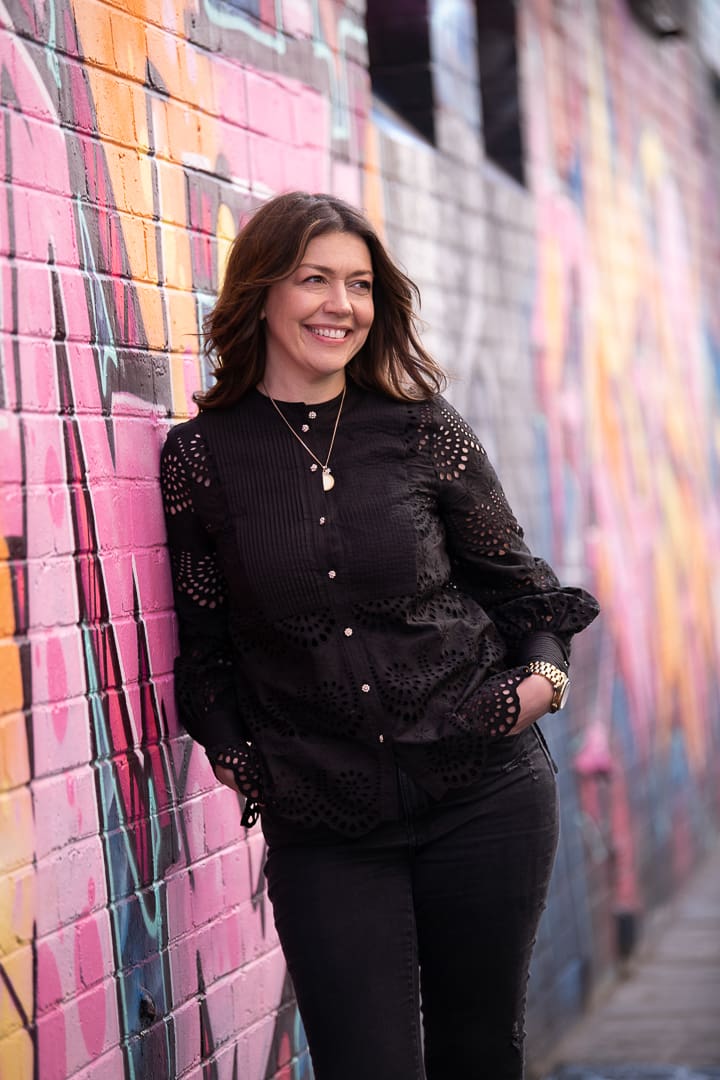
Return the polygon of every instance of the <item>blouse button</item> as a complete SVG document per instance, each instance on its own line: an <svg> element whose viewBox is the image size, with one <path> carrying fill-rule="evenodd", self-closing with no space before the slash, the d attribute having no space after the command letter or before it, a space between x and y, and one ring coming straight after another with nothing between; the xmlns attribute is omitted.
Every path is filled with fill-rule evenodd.
<svg viewBox="0 0 720 1080"><path fill-rule="evenodd" d="M378 737L378 739L380 743L384 743L384 735L382 734L381 733Z"/></svg>
<svg viewBox="0 0 720 1080"><path fill-rule="evenodd" d="M301 430L305 433L309 431L309 426L308 424L304 424L301 426Z"/></svg>
<svg viewBox="0 0 720 1080"><path fill-rule="evenodd" d="M370 685L366 683L362 684L361 689L363 693L369 693L370 691Z"/></svg>
<svg viewBox="0 0 720 1080"><path fill-rule="evenodd" d="M328 576L331 580L336 578L336 573L334 570L330 570L329 572L328 570Z"/></svg>
<svg viewBox="0 0 720 1080"><path fill-rule="evenodd" d="M344 634L347 638L348 637L352 636L354 630L350 627L346 627L344 630Z"/></svg>
<svg viewBox="0 0 720 1080"><path fill-rule="evenodd" d="M313 410L308 413L308 418L312 420L316 419L317 415L316 411Z"/></svg>
<svg viewBox="0 0 720 1080"><path fill-rule="evenodd" d="M326 520L325 516L321 516L319 519L319 525L325 525L326 521Z"/></svg>
<svg viewBox="0 0 720 1080"><path fill-rule="evenodd" d="M317 471L318 467L316 463L312 463L310 467L310 471L315 472Z"/></svg>

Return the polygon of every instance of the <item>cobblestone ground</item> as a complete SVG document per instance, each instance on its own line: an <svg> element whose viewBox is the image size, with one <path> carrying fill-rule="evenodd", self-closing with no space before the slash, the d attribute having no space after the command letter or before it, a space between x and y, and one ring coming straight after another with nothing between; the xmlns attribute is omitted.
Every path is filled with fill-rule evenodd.
<svg viewBox="0 0 720 1080"><path fill-rule="evenodd" d="M659 916L624 977L609 996L581 1022L557 1048L542 1075L545 1080L720 1080L720 846L716 848L670 908Z"/></svg>

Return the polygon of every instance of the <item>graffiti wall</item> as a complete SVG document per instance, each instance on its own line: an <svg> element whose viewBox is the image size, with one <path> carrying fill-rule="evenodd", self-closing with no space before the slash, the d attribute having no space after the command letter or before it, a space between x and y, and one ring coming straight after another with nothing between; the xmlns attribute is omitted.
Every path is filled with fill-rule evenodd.
<svg viewBox="0 0 720 1080"><path fill-rule="evenodd" d="M553 15L551 4L538 0L524 7L522 26L528 87L534 87L528 115L528 156L533 168L537 258L531 334L539 418L536 446L550 482L546 532L555 564L589 566L604 607L603 625L594 644L594 677L566 749L578 782L565 798L566 824L575 823L584 843L584 881L564 895L585 894L584 956L592 973L608 961L608 914L624 949L646 911L675 891L716 834L719 805L718 609L720 514L718 498L720 316L718 311L720 218L715 194L720 156L720 111L710 72L692 42L698 27L688 18L687 39L655 40L636 24L624 3L568 4L561 23ZM577 963L574 978L578 998L588 967Z"/></svg>
<svg viewBox="0 0 720 1080"><path fill-rule="evenodd" d="M156 468L167 423L190 414L192 392L206 384L198 338L232 239L245 214L271 193L291 187L333 191L365 206L422 290L427 342L455 377L449 393L479 429L534 545L570 581L588 585L603 601L604 617L578 645L572 707L545 729L561 765L564 838L531 986L530 1033L539 1043L581 1008L591 984L617 956L617 933L680 885L717 828L719 754L717 574L720 353L718 235L719 108L693 40L659 43L632 22L623 0L525 0L518 23L528 187L507 179L483 155L473 4L464 0L426 5L436 74L434 146L372 96L362 5L331 0L0 1L0 793L0 1078L111 1080L157 1077L310 1080L311 1066L263 887L263 837L240 827L240 807L176 726L170 673L176 646Z"/></svg>
<svg viewBox="0 0 720 1080"><path fill-rule="evenodd" d="M9 1080L36 1077L306 1076L304 1041L264 897L262 836L240 829L237 799L214 784L207 765L180 734L175 721L169 677L175 646L157 479L158 455L168 416L187 416L192 392L204 382L197 337L229 244L247 210L273 191L292 185L334 189L357 199L367 105L367 74L356 58L365 32L352 12L328 3L285 5L206 2L168 5L17 1L0 10L1 150L5 179L0 197L0 425L1 497L0 658L0 1075Z"/></svg>

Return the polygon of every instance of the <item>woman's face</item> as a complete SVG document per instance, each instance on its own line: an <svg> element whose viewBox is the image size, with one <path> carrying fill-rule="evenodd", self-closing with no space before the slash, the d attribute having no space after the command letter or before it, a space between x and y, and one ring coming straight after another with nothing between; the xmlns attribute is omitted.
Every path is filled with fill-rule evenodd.
<svg viewBox="0 0 720 1080"><path fill-rule="evenodd" d="M344 369L365 343L373 320L372 267L370 252L364 240L352 233L332 232L317 237L308 244L301 264L291 275L269 288L263 311L266 322L266 367L264 381L270 394L289 400L305 399L310 389L333 396L341 390L344 383Z"/></svg>

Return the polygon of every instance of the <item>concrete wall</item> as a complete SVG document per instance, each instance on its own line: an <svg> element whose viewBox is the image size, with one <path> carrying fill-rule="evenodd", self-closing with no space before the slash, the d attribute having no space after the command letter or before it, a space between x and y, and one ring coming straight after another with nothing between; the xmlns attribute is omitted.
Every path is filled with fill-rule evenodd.
<svg viewBox="0 0 720 1080"><path fill-rule="evenodd" d="M300 1080L312 1074L263 885L261 834L240 829L238 806L176 726L169 678L175 646L156 463L168 418L186 416L205 377L197 338L230 242L246 212L272 192L291 187L333 191L365 206L423 291L426 341L455 377L449 394L480 431L532 543L570 583L584 583L600 597L605 614L576 645L572 706L545 726L561 767L564 833L531 985L530 1052L535 1055L572 1019L616 960L618 925L630 936L648 909L679 887L716 832L718 821L718 455L720 451L720 224L718 216L720 109L710 73L720 71L720 16L711 0L702 0L689 39L659 42L632 18L623 0L527 0L519 5L518 37L527 186L508 178L485 156L473 3L457 0L403 5L427 36L432 61L435 143L429 144L371 92L363 3L322 0L0 1L0 464L0 1077L43 1080L172 1077Z"/></svg>

